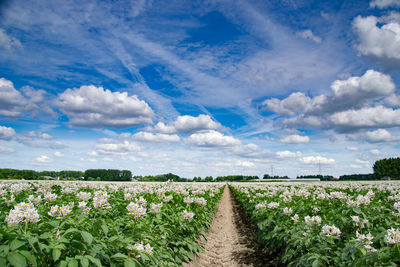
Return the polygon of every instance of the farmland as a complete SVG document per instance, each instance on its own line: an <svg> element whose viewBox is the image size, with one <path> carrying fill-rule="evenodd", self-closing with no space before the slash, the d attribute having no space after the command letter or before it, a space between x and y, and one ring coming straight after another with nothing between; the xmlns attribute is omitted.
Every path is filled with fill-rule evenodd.
<svg viewBox="0 0 400 267"><path fill-rule="evenodd" d="M298 266L396 266L400 260L400 183L394 182L268 183L202 183L67 182L49 181L9 182L5 181L0 184L1 203L0 266L182 266L237 266L241 265L264 266L271 264Z"/></svg>
<svg viewBox="0 0 400 267"><path fill-rule="evenodd" d="M209 227L222 192L222 184L196 184L148 183L144 184L134 183L111 183L25 182L9 183L1 183L1 213L0 218L3 222L1 228L0 265L27 266L148 266L179 266L182 261L189 261L202 248L195 241Z"/></svg>

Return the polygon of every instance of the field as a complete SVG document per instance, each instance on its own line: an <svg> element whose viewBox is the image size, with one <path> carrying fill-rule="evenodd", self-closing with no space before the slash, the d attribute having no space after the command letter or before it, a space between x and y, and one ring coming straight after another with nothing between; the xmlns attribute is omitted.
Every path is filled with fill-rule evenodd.
<svg viewBox="0 0 400 267"><path fill-rule="evenodd" d="M286 265L299 266L397 266L400 262L400 183L394 182L355 182L343 183L326 183L282 184L245 185L235 184L231 186L234 194L259 229L259 239L268 250L271 257L279 257L281 262Z"/></svg>
<svg viewBox="0 0 400 267"><path fill-rule="evenodd" d="M400 262L400 183L395 182L269 183L230 183L228 188L224 183L124 183L35 181L31 182L5 182L0 183L0 218L3 222L0 231L0 266L183 266L264 266L271 264L286 266L397 266Z"/></svg>
<svg viewBox="0 0 400 267"><path fill-rule="evenodd" d="M8 183L1 183L0 194L2 198L0 220L3 221L0 232L0 266L6 266L10 264L14 266L112 266L179 266L182 261L190 261L202 248L196 242L200 235L206 231L213 218L213 214L221 196L223 184L119 183L30 182Z"/></svg>

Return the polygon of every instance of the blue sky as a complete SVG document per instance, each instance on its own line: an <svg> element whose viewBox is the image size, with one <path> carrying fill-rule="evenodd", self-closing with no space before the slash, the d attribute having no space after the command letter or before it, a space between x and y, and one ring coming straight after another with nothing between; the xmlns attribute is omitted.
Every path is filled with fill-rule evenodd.
<svg viewBox="0 0 400 267"><path fill-rule="evenodd" d="M320 165L323 174L336 175L372 172L372 165L377 159L399 156L400 130L400 0L344 1L295 1L291 0L255 1L94 1L54 1L1 1L0 6L0 167L42 170L105 168L131 169L134 175L158 174L172 172L184 177L239 174L258 175L268 174L292 176L318 174Z"/></svg>

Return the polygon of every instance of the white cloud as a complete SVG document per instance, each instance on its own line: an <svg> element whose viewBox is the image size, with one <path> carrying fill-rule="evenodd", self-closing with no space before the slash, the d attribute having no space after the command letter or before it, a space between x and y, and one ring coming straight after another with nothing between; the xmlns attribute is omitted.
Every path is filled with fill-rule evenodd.
<svg viewBox="0 0 400 267"><path fill-rule="evenodd" d="M308 143L310 140L308 136L292 135L290 135L280 140L280 142L288 144L295 144Z"/></svg>
<svg viewBox="0 0 400 267"><path fill-rule="evenodd" d="M365 133L365 137L366 141L373 143L380 142L389 142L394 140L395 139L390 132L385 129L378 129L374 131L369 131Z"/></svg>
<svg viewBox="0 0 400 267"><path fill-rule="evenodd" d="M309 105L311 105L311 98L306 96L304 93L300 92L296 92L291 94L286 98L282 100L275 98L265 100L262 104L267 106L266 107L266 108L276 113L283 114L292 115L299 112L304 112Z"/></svg>
<svg viewBox="0 0 400 267"><path fill-rule="evenodd" d="M370 107L364 108L357 110L349 110L335 113L328 117L328 120L335 126L343 127L347 128L380 127L389 127L400 126L400 110L396 109L386 108L382 106L375 107Z"/></svg>
<svg viewBox="0 0 400 267"><path fill-rule="evenodd" d="M292 158L299 157L303 154L300 152L293 152L289 151L285 150L287 151L280 151L276 152L277 156L281 158Z"/></svg>
<svg viewBox="0 0 400 267"><path fill-rule="evenodd" d="M187 115L182 116L178 116L178 118L173 123L167 124L160 122L155 125L154 130L158 132L171 134L172 133L193 133L198 131L207 130L212 130L223 129L223 126L219 123L215 121L208 115L200 114L199 116L195 117Z"/></svg>
<svg viewBox="0 0 400 267"><path fill-rule="evenodd" d="M96 144L96 151L91 153L91 156L99 155L126 155L130 152L136 151L140 150L140 148L136 143L127 141L119 142L116 140L109 139L105 140L103 139L100 144Z"/></svg>
<svg viewBox="0 0 400 267"><path fill-rule="evenodd" d="M360 164L369 165L370 165L370 162L366 160L356 159L355 158L355 162Z"/></svg>
<svg viewBox="0 0 400 267"><path fill-rule="evenodd" d="M42 155L38 157L35 160L36 162L41 163L49 163L53 162L53 160L47 156L46 155Z"/></svg>
<svg viewBox="0 0 400 267"><path fill-rule="evenodd" d="M300 92L296 92L281 100L275 98L264 100L263 105L268 109L283 115L296 115L295 117L285 118L281 120L281 124L292 127L302 127L321 128L325 126L329 126L329 121L325 120L328 114L336 113L345 110L361 108L371 104L374 100L382 100L386 102L390 101L393 106L397 104L396 98L393 97L396 88L390 76L373 70L368 70L360 77L357 76L349 78L346 80L336 80L331 85L331 95L321 95L311 98Z"/></svg>
<svg viewBox="0 0 400 267"><path fill-rule="evenodd" d="M56 151L55 153L54 151L54 156L59 157L63 157L64 155L64 154L58 151Z"/></svg>
<svg viewBox="0 0 400 267"><path fill-rule="evenodd" d="M12 127L0 126L0 139L7 140L9 140L15 136L16 134L15 130Z"/></svg>
<svg viewBox="0 0 400 267"><path fill-rule="evenodd" d="M346 80L337 80L332 83L331 88L335 97L342 99L349 99L354 100L358 99L358 101L366 99L377 99L381 97L391 95L395 90L395 85L392 80L390 76L373 70L368 70L363 76L359 77L355 76L350 78Z"/></svg>
<svg viewBox="0 0 400 267"><path fill-rule="evenodd" d="M309 39L313 41L318 44L322 42L322 39L314 34L310 29L308 29L306 30L300 31L296 33L297 35L298 36L304 39Z"/></svg>
<svg viewBox="0 0 400 267"><path fill-rule="evenodd" d="M132 136L133 139L138 141L153 142L178 142L180 141L180 137L178 135L174 134L172 135L159 133L155 134L150 132L138 132Z"/></svg>
<svg viewBox="0 0 400 267"><path fill-rule="evenodd" d="M308 156L300 159L301 162L308 164L320 163L323 164L334 164L335 162L335 160L331 158L327 158L319 156Z"/></svg>
<svg viewBox="0 0 400 267"><path fill-rule="evenodd" d="M379 150L377 149L373 149L369 151L371 154L377 156L382 154L383 153Z"/></svg>
<svg viewBox="0 0 400 267"><path fill-rule="evenodd" d="M48 140L52 139L54 138L50 135L46 133L40 133L35 131L31 131L23 134L26 135L24 136L35 138L43 139Z"/></svg>
<svg viewBox="0 0 400 267"><path fill-rule="evenodd" d="M13 48L21 48L22 46L19 40L11 36L7 35L7 34L4 30L0 28L0 47L2 47L7 50L9 50Z"/></svg>
<svg viewBox="0 0 400 267"><path fill-rule="evenodd" d="M23 112L28 111L34 111L33 114L37 113L39 106L41 109L41 111L51 114L52 110L47 106L43 105L45 92L44 90L35 90L30 87L23 87L22 90L23 94L19 91L15 89L12 82L4 78L0 78L0 115L8 117L16 117L21 116Z"/></svg>
<svg viewBox="0 0 400 267"><path fill-rule="evenodd" d="M400 24L393 21L386 24L380 27L376 25L379 21L378 18L374 16L370 16L366 17L357 16L353 22L353 26L360 39L360 44L356 47L362 55L373 56L382 59L391 59L400 60Z"/></svg>
<svg viewBox="0 0 400 267"><path fill-rule="evenodd" d="M196 146L209 147L228 147L237 146L241 144L241 141L231 136L227 136L219 132L212 130L211 130L207 132L196 133L189 136L185 141L187 144Z"/></svg>
<svg viewBox="0 0 400 267"><path fill-rule="evenodd" d="M152 123L153 111L144 100L139 100L136 95L130 96L125 92L110 92L112 91L91 85L73 89L68 89L59 95L57 103L63 113L67 115L69 119L69 123L73 126L95 128L103 128L107 127L120 128L129 128L129 127Z"/></svg>
<svg viewBox="0 0 400 267"><path fill-rule="evenodd" d="M347 146L346 149L350 151L357 151L360 149L357 147L351 146Z"/></svg>
<svg viewBox="0 0 400 267"><path fill-rule="evenodd" d="M11 148L0 146L0 153L8 154L9 153L13 153L15 150L12 148Z"/></svg>
<svg viewBox="0 0 400 267"><path fill-rule="evenodd" d="M370 7L373 8L379 8L381 9L391 7L400 7L400 1L398 0L374 0L370 2Z"/></svg>

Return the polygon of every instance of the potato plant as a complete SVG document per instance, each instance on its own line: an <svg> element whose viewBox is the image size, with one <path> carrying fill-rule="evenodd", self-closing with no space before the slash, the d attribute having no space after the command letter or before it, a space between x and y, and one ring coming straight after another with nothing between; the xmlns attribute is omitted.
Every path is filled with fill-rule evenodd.
<svg viewBox="0 0 400 267"><path fill-rule="evenodd" d="M175 266L188 261L203 248L196 242L210 225L222 193L223 184L143 183L49 182L2 182L0 186L0 219L3 223L0 228L0 266Z"/></svg>
<svg viewBox="0 0 400 267"><path fill-rule="evenodd" d="M400 182L372 182L366 183L358 182L336 183L270 184L230 184L235 196L259 229L259 238L268 250L271 256L279 257L282 263L288 266L396 266L400 264Z"/></svg>

